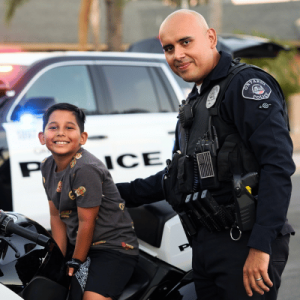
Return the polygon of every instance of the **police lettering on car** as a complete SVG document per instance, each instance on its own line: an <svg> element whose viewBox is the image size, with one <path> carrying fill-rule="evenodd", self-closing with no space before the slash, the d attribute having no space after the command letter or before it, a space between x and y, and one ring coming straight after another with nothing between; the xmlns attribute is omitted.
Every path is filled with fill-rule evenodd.
<svg viewBox="0 0 300 300"><path fill-rule="evenodd" d="M178 104L185 92L192 85L174 77L166 65L164 55L150 55L122 53L82 53L78 56L75 52L27 53L20 53L0 54L0 163L0 185L3 189L0 204L1 209L18 211L42 224L46 228L50 228L47 203L42 200L45 196L41 187L40 162L48 155L47 150L38 144L37 134L42 128L41 117L46 108L57 102L67 102L84 109L87 116L86 127L90 134L85 148L103 161L111 172L115 183L139 176L147 176L160 169L165 161L169 157L174 138L174 121ZM156 135L159 127L160 134Z"/></svg>

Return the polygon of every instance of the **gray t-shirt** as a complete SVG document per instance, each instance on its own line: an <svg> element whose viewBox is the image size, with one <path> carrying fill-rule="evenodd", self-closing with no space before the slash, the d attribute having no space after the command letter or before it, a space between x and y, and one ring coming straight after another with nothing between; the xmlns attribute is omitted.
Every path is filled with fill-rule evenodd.
<svg viewBox="0 0 300 300"><path fill-rule="evenodd" d="M133 223L129 214L125 207L124 201L121 197L108 170L102 162L82 147L73 158L68 167L64 170L60 172L55 172L56 168L56 164L52 156L43 161L41 165L44 186L48 199L51 200L59 211L61 220L66 224L68 238L71 244L75 246L78 228L78 220L77 207L81 207L86 208L91 207L100 206L99 212L97 218L92 242L91 249L113 249L127 254L138 255L138 242L133 227Z"/></svg>

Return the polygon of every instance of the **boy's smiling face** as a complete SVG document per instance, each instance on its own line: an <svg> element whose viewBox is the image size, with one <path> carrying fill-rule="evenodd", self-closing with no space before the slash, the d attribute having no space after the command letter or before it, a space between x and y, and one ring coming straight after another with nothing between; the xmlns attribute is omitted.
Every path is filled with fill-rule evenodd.
<svg viewBox="0 0 300 300"><path fill-rule="evenodd" d="M46 146L51 152L54 158L54 159L62 156L71 160L73 156L77 153L81 146L85 144L87 139L87 132L82 132L81 134L75 115L71 111L63 110L55 110L50 116L47 124L44 131L39 133L39 137L41 144Z"/></svg>

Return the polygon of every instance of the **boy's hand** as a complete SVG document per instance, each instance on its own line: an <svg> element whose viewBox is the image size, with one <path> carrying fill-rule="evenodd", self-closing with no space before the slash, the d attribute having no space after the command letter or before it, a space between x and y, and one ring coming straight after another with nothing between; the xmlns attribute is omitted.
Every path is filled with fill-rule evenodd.
<svg viewBox="0 0 300 300"><path fill-rule="evenodd" d="M83 262L80 261L80 260L73 258L71 260L66 263L67 267L68 267L67 272L68 276L73 276L78 270L82 264Z"/></svg>

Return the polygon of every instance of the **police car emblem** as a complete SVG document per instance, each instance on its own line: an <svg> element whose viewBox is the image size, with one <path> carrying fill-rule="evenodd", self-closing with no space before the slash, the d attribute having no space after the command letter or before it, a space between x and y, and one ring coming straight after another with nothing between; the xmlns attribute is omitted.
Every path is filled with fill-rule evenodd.
<svg viewBox="0 0 300 300"><path fill-rule="evenodd" d="M217 85L213 87L209 94L207 98L206 104L206 108L208 108L212 107L215 103L218 96L220 90L220 86L218 85Z"/></svg>
<svg viewBox="0 0 300 300"><path fill-rule="evenodd" d="M255 78L248 80L244 85L242 91L242 96L247 99L258 100L268 99L272 91L270 87L263 81L259 79Z"/></svg>

